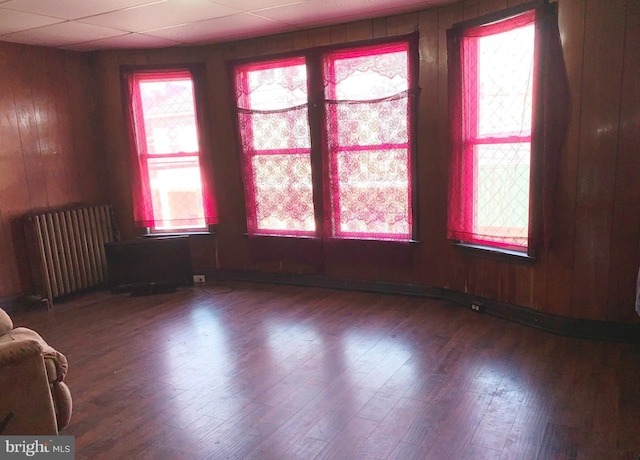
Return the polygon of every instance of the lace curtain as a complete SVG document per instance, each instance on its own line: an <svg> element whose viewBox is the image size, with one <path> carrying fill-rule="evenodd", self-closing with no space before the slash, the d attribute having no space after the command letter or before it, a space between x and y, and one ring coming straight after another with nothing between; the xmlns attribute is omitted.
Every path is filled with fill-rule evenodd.
<svg viewBox="0 0 640 460"><path fill-rule="evenodd" d="M553 187L557 173L557 163L568 118L568 88L553 6L546 5L515 17L483 26L448 30L449 91L450 103L449 111L452 147L449 188L448 235L450 239L527 252L541 237L548 246L552 215ZM542 171L543 177L539 182L536 171ZM543 200L536 199L542 188Z"/></svg>
<svg viewBox="0 0 640 460"><path fill-rule="evenodd" d="M261 234L315 235L315 223L311 175L310 142L308 115L306 65L303 57L235 67L235 74L238 111L238 125L243 157L243 171L248 231L250 235Z"/></svg>
<svg viewBox="0 0 640 460"><path fill-rule="evenodd" d="M254 261L273 260L314 265L335 264L342 266L357 258L372 264L400 269L410 264L409 242L413 236L412 203L412 165L416 97L417 33L394 42L343 49L311 49L300 56L253 63L237 63L233 65L238 128L250 250ZM307 235L314 238L288 238Z"/></svg>
<svg viewBox="0 0 640 460"><path fill-rule="evenodd" d="M217 222L217 212L213 188L213 178L208 145L199 132L199 120L204 118L196 104L196 100L202 99L196 77L202 70L195 68L164 70L151 69L129 70L124 73L129 126L129 137L131 142L132 190L135 224L141 227L149 227L155 230L175 230L200 229Z"/></svg>
<svg viewBox="0 0 640 460"><path fill-rule="evenodd" d="M324 197L329 209L324 216L332 216L325 222L326 232L335 237L373 239L410 240L412 233L411 195L410 109L411 97L408 43L401 43L384 46L347 49L325 55L323 64L325 93L325 141L328 159L328 196Z"/></svg>

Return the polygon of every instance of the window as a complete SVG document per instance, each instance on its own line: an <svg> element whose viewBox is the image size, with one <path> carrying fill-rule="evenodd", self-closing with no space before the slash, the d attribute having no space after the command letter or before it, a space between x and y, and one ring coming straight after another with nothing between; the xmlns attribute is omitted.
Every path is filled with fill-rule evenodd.
<svg viewBox="0 0 640 460"><path fill-rule="evenodd" d="M206 229L208 224L215 223L215 206L209 190L210 183L203 171L201 160L201 150L193 75L188 69L167 71L143 71L127 73L129 96L129 114L134 150L132 157L134 168L133 188L135 221L138 225L150 228L156 232L180 232Z"/></svg>
<svg viewBox="0 0 640 460"><path fill-rule="evenodd" d="M244 180L248 230L250 234L314 235L316 233L312 189L306 65L304 57L244 65L236 68L236 80L238 111L238 119L243 151L242 167Z"/></svg>
<svg viewBox="0 0 640 460"><path fill-rule="evenodd" d="M407 42L392 45L343 50L327 54L323 58L324 70L326 129L326 143L328 152L330 193L329 200L333 236L346 237L409 240L412 234L411 195L411 152L410 145L409 48Z"/></svg>
<svg viewBox="0 0 640 460"><path fill-rule="evenodd" d="M449 127L451 135L448 224L448 237L455 241L503 250L513 250L533 258L539 250L548 250L552 241L559 165L570 114L570 92L558 25L557 3L541 2L533 10L530 4L515 6L501 12L455 25L447 31L449 98Z"/></svg>
<svg viewBox="0 0 640 460"><path fill-rule="evenodd" d="M311 50L297 57L234 65L234 73L248 231L251 235L310 236L408 241L413 235L412 203L413 105L415 53L409 39L398 42L344 49Z"/></svg>
<svg viewBox="0 0 640 460"><path fill-rule="evenodd" d="M453 192L450 196L449 237L463 242L527 252L529 245L531 189L532 129L534 82L534 67L535 11L531 10L524 14L485 26L473 27L463 30L458 44L461 85L453 91L460 91L461 104L454 109L461 115L453 121L460 124L454 127L454 154L459 156L453 181Z"/></svg>

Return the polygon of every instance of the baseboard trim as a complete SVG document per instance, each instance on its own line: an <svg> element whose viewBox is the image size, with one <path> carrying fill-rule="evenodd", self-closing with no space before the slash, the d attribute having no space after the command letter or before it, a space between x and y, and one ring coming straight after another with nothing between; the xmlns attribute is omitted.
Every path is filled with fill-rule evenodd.
<svg viewBox="0 0 640 460"><path fill-rule="evenodd" d="M42 306L42 302L40 298L36 296L30 295L13 295L9 296L0 297L0 307L8 313L10 314L14 313L28 309ZM43 307L46 309L46 306Z"/></svg>
<svg viewBox="0 0 640 460"><path fill-rule="evenodd" d="M640 344L640 323L624 323L592 320L563 317L540 312L529 308L492 300L449 289L402 283L335 278L313 275L257 272L259 271L231 270L222 269L205 272L207 280L228 280L293 285L307 287L314 287L413 296L443 300L471 310L471 304L480 305L482 314L487 314L553 333L569 337L616 342Z"/></svg>

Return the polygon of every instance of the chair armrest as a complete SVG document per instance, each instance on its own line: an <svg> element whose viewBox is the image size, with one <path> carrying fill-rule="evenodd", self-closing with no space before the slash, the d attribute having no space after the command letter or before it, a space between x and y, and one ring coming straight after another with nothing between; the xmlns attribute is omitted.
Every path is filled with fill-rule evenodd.
<svg viewBox="0 0 640 460"><path fill-rule="evenodd" d="M68 363L66 357L52 347L37 333L29 328L19 327L12 330L10 334L16 342L23 341L35 341L40 344L47 368L50 381L63 381L68 369Z"/></svg>
<svg viewBox="0 0 640 460"><path fill-rule="evenodd" d="M0 418L11 412L15 414L8 423L2 436L17 435L53 435L58 434L56 416L50 386L47 376L41 345L35 340L14 340L0 344Z"/></svg>
<svg viewBox="0 0 640 460"><path fill-rule="evenodd" d="M34 340L22 340L20 341L16 341L0 344L0 367L19 362L24 360L32 356L42 355L43 350L40 344Z"/></svg>
<svg viewBox="0 0 640 460"><path fill-rule="evenodd" d="M12 330L13 328L13 323L11 319L7 313L1 308L0 309L0 334L4 334Z"/></svg>

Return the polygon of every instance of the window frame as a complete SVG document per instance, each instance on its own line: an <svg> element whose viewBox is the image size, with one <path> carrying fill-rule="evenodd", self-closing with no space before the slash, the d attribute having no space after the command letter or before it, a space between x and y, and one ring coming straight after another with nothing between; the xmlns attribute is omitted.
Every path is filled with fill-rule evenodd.
<svg viewBox="0 0 640 460"><path fill-rule="evenodd" d="M237 110L236 100L238 89L235 85L235 69L246 64L259 65L295 57L304 58L307 64L308 116L311 141L311 176L313 191L313 201L316 226L315 232L303 234L299 232L252 232L249 223L250 210L246 210L248 236L272 236L286 238L315 238L327 240L352 240L397 242L402 243L415 242L418 228L417 210L418 204L417 167L417 107L419 58L418 49L418 33L413 33L408 35L318 47L287 53L228 61L227 66L228 78L231 83L232 103ZM410 192L408 216L410 229L409 238L391 238L373 232L365 236L359 237L336 235L331 228L331 210L328 203L330 179L328 173L329 159L324 135L325 99L323 77L323 58L326 54L337 53L343 50L361 48L387 47L397 43L406 43L409 72L409 93L407 125L408 137L407 147L408 153L408 187ZM242 146L241 135L236 114L234 121L237 137L241 169L246 176ZM248 201L245 195L245 206ZM247 180L243 175L243 182Z"/></svg>
<svg viewBox="0 0 640 460"><path fill-rule="evenodd" d="M512 21L516 23L523 22L532 24L534 28L533 76L531 94L532 107L530 136L521 136L520 142L528 141L530 145L527 246L519 246L478 238L460 238L461 230L452 229L456 216L461 213L452 209L454 197L459 197L462 185L455 178L462 180L455 170L455 160L451 165L448 196L448 237L454 244L486 253L500 254L507 257L536 260L540 238L542 218L540 207L542 197L540 187L542 175L541 165L543 152L541 150L542 127L544 123L542 111L538 110L544 95L539 84L540 66L542 59L539 12L544 3L540 0L512 7L495 13L455 24L447 31L449 67L449 120L459 121L461 137L456 139L457 128L450 126L452 150L454 156L463 151L463 158L459 160L465 170L476 167L472 163L464 160L476 157L471 153L476 145L488 143L471 141L464 136L470 130L462 126L466 124L463 112L465 82L460 55L464 42L465 31L483 27L492 28L498 24ZM474 211L467 209L463 218L468 222L463 225L465 229L472 225ZM451 94L458 94L459 100L452 98ZM489 36L494 34L488 33L482 36ZM476 181L475 170L472 174ZM497 145L505 143L495 141ZM518 24L513 29L523 26Z"/></svg>
<svg viewBox="0 0 640 460"><path fill-rule="evenodd" d="M210 156L210 143L203 129L207 118L201 102L203 96L200 84L204 74L204 65L198 63L190 64L163 66L133 66L125 65L120 67L121 82L123 105L129 133L130 156L133 202L134 200L134 220L137 227L143 228L147 236L164 236L188 234L211 234L212 226L217 224L217 210ZM169 81L190 79L192 85L193 107L198 149L193 152L175 152L156 154L149 154L146 136L146 125L142 109L140 84L149 81ZM200 174L202 201L202 218L205 223L201 226L190 226L158 228L155 223L167 220L157 218L153 211L151 182L149 162L154 159L170 159L168 158L187 159L196 164ZM141 210L139 206L152 208L150 210ZM136 123L139 118L144 123Z"/></svg>
<svg viewBox="0 0 640 460"><path fill-rule="evenodd" d="M247 127L249 140L244 142L252 146L248 152L241 147L243 143L239 126L240 113L251 110L248 95L235 86L239 78L246 89L247 85L247 73L251 71L280 68L296 65L304 63L308 72L307 57L301 53L287 57L249 62L236 65L232 70L232 84L235 89L235 99L231 102L235 104L238 114L233 118L236 124L237 136L239 143L239 154L240 168L243 174L243 183L245 198L245 212L248 235L261 236L312 237L316 235L318 229L310 230L281 230L260 228L257 217L258 201L256 190L256 185L253 172L254 168L252 160L257 156L275 154L298 155L306 154L311 165L312 148L310 133L309 148L270 148L256 149L252 126ZM307 124L309 124L309 85L307 72L307 93L306 112ZM304 105L294 106L281 109L273 109L273 113L279 110L296 110ZM241 98L244 108L239 107L236 102ZM255 112L271 112L271 110L265 110L255 109ZM311 176L310 179L313 188L313 181Z"/></svg>
<svg viewBox="0 0 640 460"><path fill-rule="evenodd" d="M391 149L407 149L407 212L408 234L346 231L340 229L341 220L340 203L342 196L339 192L339 171L337 155L333 155L328 145L330 136L338 152L354 151L381 151L385 144L371 144L341 145L338 140L340 136L339 129L332 133L325 124L323 132L327 135L322 138L324 147L323 158L327 163L324 180L328 182L330 195L325 197L325 217L328 213L331 226L328 232L332 238L343 239L373 240L406 242L414 240L416 232L414 224L416 215L414 206L416 182L415 156L416 146L415 124L417 111L412 91L417 87L415 59L412 59L412 40L396 40L377 44L353 46L345 45L322 53L323 81L335 81L335 61L355 53L357 57L374 56L401 51L407 54L407 89L403 92L407 93L407 142L389 144ZM378 99L346 101L339 101L334 86L324 86L323 120L332 119L331 125L337 126L338 104L351 102L360 103L381 103L403 97L395 94ZM326 100L336 101L336 104L326 102Z"/></svg>

